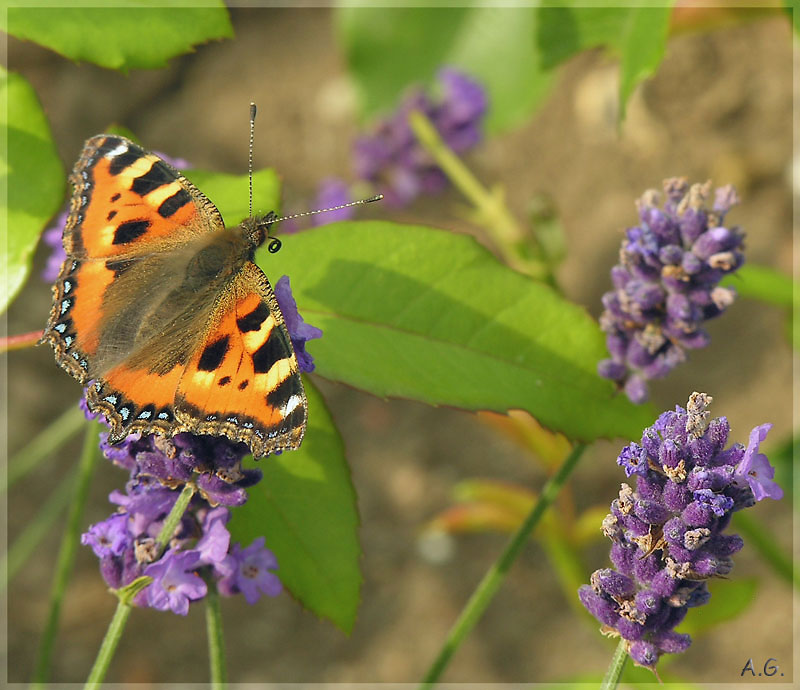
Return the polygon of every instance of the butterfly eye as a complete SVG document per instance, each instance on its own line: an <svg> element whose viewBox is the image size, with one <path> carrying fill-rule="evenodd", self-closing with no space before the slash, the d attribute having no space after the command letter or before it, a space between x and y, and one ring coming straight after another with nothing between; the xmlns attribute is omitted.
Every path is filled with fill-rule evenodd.
<svg viewBox="0 0 800 690"><path fill-rule="evenodd" d="M280 240L276 237L271 237L269 243L267 246L268 251L273 254L278 252L281 248L282 244Z"/></svg>

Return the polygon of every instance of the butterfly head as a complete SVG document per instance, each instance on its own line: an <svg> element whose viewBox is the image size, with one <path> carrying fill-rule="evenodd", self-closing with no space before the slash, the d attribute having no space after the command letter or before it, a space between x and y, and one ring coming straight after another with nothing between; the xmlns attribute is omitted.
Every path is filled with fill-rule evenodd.
<svg viewBox="0 0 800 690"><path fill-rule="evenodd" d="M252 216L246 219L242 223L242 227L248 243L254 250L266 242L268 242L267 248L270 253L275 253L281 248L281 242L278 238L269 236L269 229L278 217L274 212L270 212L264 216Z"/></svg>

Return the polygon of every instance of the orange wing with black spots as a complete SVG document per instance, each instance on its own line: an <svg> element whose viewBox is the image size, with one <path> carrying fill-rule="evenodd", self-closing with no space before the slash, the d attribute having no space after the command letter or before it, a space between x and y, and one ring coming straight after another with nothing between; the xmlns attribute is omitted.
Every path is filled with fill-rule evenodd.
<svg viewBox="0 0 800 690"><path fill-rule="evenodd" d="M223 436L248 443L255 457L299 446L306 428L307 404L294 352L277 300L264 274L251 260L259 235L240 226L226 230L216 207L192 184L160 158L122 137L102 135L89 139L70 179L75 187L64 237L67 256L54 289L54 303L44 338L53 345L58 363L87 387L87 402L91 410L103 413L111 426L110 441L118 442L134 431L172 435L182 431Z"/></svg>

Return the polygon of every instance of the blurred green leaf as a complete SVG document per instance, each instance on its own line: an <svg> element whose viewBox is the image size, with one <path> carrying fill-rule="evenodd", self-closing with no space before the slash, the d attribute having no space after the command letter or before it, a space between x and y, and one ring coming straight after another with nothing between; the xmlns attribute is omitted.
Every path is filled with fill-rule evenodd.
<svg viewBox="0 0 800 690"><path fill-rule="evenodd" d="M800 288L789 276L775 269L761 265L748 263L742 266L735 274L728 276L722 281L723 285L734 287L741 296L760 300L780 307L791 308L793 304L793 291Z"/></svg>
<svg viewBox="0 0 800 690"><path fill-rule="evenodd" d="M72 60L90 62L106 68L127 71L131 69L151 69L165 66L170 58L189 52L194 46L213 39L230 38L234 34L223 2L188 0L181 2L172 1L168 6L124 7L114 0L90 7L9 7L8 12L8 33L20 39L31 40Z"/></svg>
<svg viewBox="0 0 800 690"><path fill-rule="evenodd" d="M223 216L226 226L236 226L249 215L248 175L235 175L192 169L181 171L189 180L213 202ZM263 169L253 172L253 195L255 215L263 215L267 212L278 209L280 201L280 180L274 169Z"/></svg>
<svg viewBox="0 0 800 690"><path fill-rule="evenodd" d="M679 632L694 636L738 616L754 603L758 584L757 578L752 577L727 580L713 580L708 583L708 588L712 595L707 604L690 610L685 620L679 627Z"/></svg>
<svg viewBox="0 0 800 690"><path fill-rule="evenodd" d="M581 512L575 522L573 530L573 535L577 545L584 545L593 542L604 541L605 537L602 531L602 523L609 511L607 502L605 505L590 507Z"/></svg>
<svg viewBox="0 0 800 690"><path fill-rule="evenodd" d="M635 406L596 373L596 362L607 355L601 330L585 311L556 292L504 266L472 238L423 227L377 222L336 223L293 235L277 257L260 250L261 264L275 280L283 274L291 275L294 295L304 318L324 331L324 337L309 343L319 374L384 397L405 397L437 405L500 411L516 408L527 410L542 424L573 439L588 440L606 436L637 437L656 416L650 405Z"/></svg>
<svg viewBox="0 0 800 690"><path fill-rule="evenodd" d="M768 456L770 463L776 468L775 480L784 490L789 501L792 501L793 489L793 478L794 458L800 458L800 438L791 435L779 441L778 445L769 449Z"/></svg>
<svg viewBox="0 0 800 690"><path fill-rule="evenodd" d="M336 11L339 33L351 75L358 89L364 118L370 118L396 107L406 88L413 84L432 85L436 72L444 66L454 67L477 79L487 90L490 104L486 126L490 133L502 131L524 120L547 93L552 77L540 67L532 37L536 30L537 15L534 8L506 8L487 6L434 8L341 7Z"/></svg>
<svg viewBox="0 0 800 690"><path fill-rule="evenodd" d="M734 515L733 524L733 529L740 533L748 547L756 549L764 561L771 567L774 572L796 588L800 590L800 573L793 562L792 554L783 550L775 538L774 529L769 528L754 516L748 515L749 511L739 511ZM791 492L786 498L791 501Z"/></svg>
<svg viewBox="0 0 800 690"><path fill-rule="evenodd" d="M740 296L758 300L790 310L787 328L787 336L795 349L800 348L800 316L794 298L794 294L800 294L800 285L790 277L779 271L772 268L756 264L745 264L734 275L728 276L722 281L723 285L735 288Z"/></svg>
<svg viewBox="0 0 800 690"><path fill-rule="evenodd" d="M0 200L0 213L7 223L1 234L8 239L0 244L0 262L5 268L4 284L0 292L0 313L5 311L24 283L30 271L31 259L41 232L64 200L65 186L65 175L53 142L48 122L33 89L25 79L0 67L0 126L7 134L7 147L1 147L4 155L0 160L0 194L8 194Z"/></svg>
<svg viewBox="0 0 800 690"><path fill-rule="evenodd" d="M620 120L624 119L626 103L634 89L639 83L654 73L663 58L669 27L669 21L672 3L668 2L659 7L587 7L578 0L559 0L558 2L539 9L539 18L536 39L541 55L541 63L544 68L551 68L578 53L601 46L608 48L620 59Z"/></svg>
<svg viewBox="0 0 800 690"><path fill-rule="evenodd" d="M247 547L256 537L265 536L267 546L277 555L279 578L296 598L317 615L327 618L349 634L354 624L362 579L359 568L360 548L357 537L358 517L355 497L341 439L321 396L307 378L304 382L309 403L308 426L303 444L299 449L262 459L257 465L264 473L263 479L248 491L249 497L247 503L233 511L229 527L233 538ZM257 466L251 459L249 466Z"/></svg>
<svg viewBox="0 0 800 690"><path fill-rule="evenodd" d="M795 33L800 34L800 10L796 5L796 0L783 0L783 8L788 14L794 29Z"/></svg>

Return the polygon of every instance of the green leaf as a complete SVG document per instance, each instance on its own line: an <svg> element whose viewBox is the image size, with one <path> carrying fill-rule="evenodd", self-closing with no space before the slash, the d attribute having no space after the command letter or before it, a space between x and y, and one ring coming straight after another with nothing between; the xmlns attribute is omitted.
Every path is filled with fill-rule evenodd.
<svg viewBox="0 0 800 690"><path fill-rule="evenodd" d="M579 52L603 45L620 58L620 120L624 119L627 100L637 85L655 72L664 56L672 4L668 2L659 7L581 7L577 0L560 0L556 5L540 9L536 38L543 66L551 68Z"/></svg>
<svg viewBox="0 0 800 690"><path fill-rule="evenodd" d="M789 308L793 307L793 292L796 288L800 294L800 285L794 282L791 277L769 267L748 263L741 267L734 275L728 276L722 281L723 285L735 288L739 295L749 298L756 299L781 307Z"/></svg>
<svg viewBox="0 0 800 690"><path fill-rule="evenodd" d="M735 618L755 602L758 585L756 577L709 581L708 588L712 595L708 603L700 607L690 610L679 631L693 636L706 631L724 622Z"/></svg>
<svg viewBox="0 0 800 690"><path fill-rule="evenodd" d="M301 314L325 334L307 345L321 375L382 396L405 397L437 405L500 411L517 408L529 411L545 426L584 441L611 436L634 438L656 418L650 406L633 406L624 395L615 394L613 385L596 374L597 361L607 356L602 332L585 310L559 296L556 292L503 266L472 238L427 228L380 222L334 223L290 237L277 257L261 252L262 264L275 279L288 273Z"/></svg>
<svg viewBox="0 0 800 690"><path fill-rule="evenodd" d="M396 107L405 89L413 84L431 85L438 70L445 66L455 67L475 78L487 89L490 105L486 125L490 133L501 131L523 121L548 92L551 76L541 69L531 37L536 29L537 14L533 8L460 7L430 8L341 7L337 11L339 34L350 71L358 91L364 118L370 118Z"/></svg>
<svg viewBox="0 0 800 690"><path fill-rule="evenodd" d="M0 67L0 128L7 133L7 147L2 147L5 154L0 160L0 190L7 190L0 212L8 224L1 234L8 239L0 244L0 262L5 266L6 274L0 294L0 313L5 311L24 283L30 271L31 259L42 230L63 202L65 189L65 175L56 151L47 120L33 89L25 79Z"/></svg>
<svg viewBox="0 0 800 690"><path fill-rule="evenodd" d="M794 299L794 294L800 294L800 285L790 277L781 272L771 268L755 264L746 264L733 275L727 277L721 281L723 285L735 288L740 296L758 300L792 311L788 316L786 332L787 336L795 350L800 349L800 311Z"/></svg>
<svg viewBox="0 0 800 690"><path fill-rule="evenodd" d="M118 2L106 2L106 6L84 7L12 7L8 9L8 33L22 39L34 41L72 60L90 62L106 68L127 71L131 69L151 69L165 66L170 58L189 52L196 45L215 39L233 37L233 32L227 12L222 2L206 2L173 2L167 7L121 7ZM191 6L205 3L205 7Z"/></svg>
<svg viewBox="0 0 800 690"><path fill-rule="evenodd" d="M350 632L354 624L362 579L359 568L360 548L357 537L358 519L355 494L351 483L341 438L318 391L306 378L304 382L309 403L308 426L305 438L300 449L262 459L257 465L264 473L263 479L250 489L247 503L233 511L229 527L234 538L245 546L259 536L266 536L266 545L276 554L279 565L278 574L284 584L298 600L318 615L329 619L346 632Z"/></svg>
<svg viewBox="0 0 800 690"><path fill-rule="evenodd" d="M800 10L796 6L796 0L783 0L783 9L788 14L795 33L800 35Z"/></svg>
<svg viewBox="0 0 800 690"><path fill-rule="evenodd" d="M249 216L249 192L247 175L235 175L192 169L182 171L183 175L188 179L213 202L222 215L227 227L236 225ZM278 209L280 197L280 181L274 169L263 169L253 172L253 195L255 215L263 215L268 211Z"/></svg>

